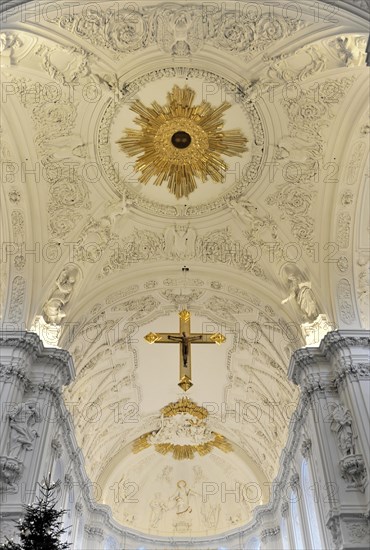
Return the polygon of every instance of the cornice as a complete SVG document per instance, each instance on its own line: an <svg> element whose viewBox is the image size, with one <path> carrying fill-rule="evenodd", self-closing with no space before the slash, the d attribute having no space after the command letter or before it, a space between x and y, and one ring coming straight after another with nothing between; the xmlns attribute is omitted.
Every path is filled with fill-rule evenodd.
<svg viewBox="0 0 370 550"><path fill-rule="evenodd" d="M300 386L303 382L303 377L307 377L313 367L318 367L326 364L326 369L329 376L334 380L340 379L349 374L363 377L368 376L369 369L367 367L366 358L369 358L370 342L370 331L349 330L347 331L333 331L328 333L321 342L319 348L307 347L295 351L291 358L288 371L288 378L295 384ZM364 358L362 362L353 362L354 354L358 360L358 357Z"/></svg>
<svg viewBox="0 0 370 550"><path fill-rule="evenodd" d="M0 348L5 348L10 347L12 350L12 361L14 361L14 351L17 350L23 351L28 354L34 359L36 358L46 362L47 365L51 365L57 367L58 373L61 377L61 384L66 385L70 383L75 376L75 372L72 357L68 351L62 349L52 348L45 348L39 336L35 333L24 331L0 331ZM9 374L18 372L17 369L13 369ZM5 355L3 352L3 362L5 359Z"/></svg>

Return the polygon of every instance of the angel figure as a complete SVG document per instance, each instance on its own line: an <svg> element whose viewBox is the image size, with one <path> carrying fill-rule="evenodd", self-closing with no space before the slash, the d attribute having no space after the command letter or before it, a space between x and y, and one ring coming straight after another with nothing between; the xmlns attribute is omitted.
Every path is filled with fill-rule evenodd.
<svg viewBox="0 0 370 550"><path fill-rule="evenodd" d="M257 208L249 201L244 198L240 198L239 200L233 199L227 199L227 204L232 211L236 214L244 221L248 221L253 224L259 219L256 216Z"/></svg>
<svg viewBox="0 0 370 550"><path fill-rule="evenodd" d="M290 289L290 293L288 297L284 299L281 303L284 304L292 300L296 302L303 314L307 317L309 321L313 321L319 316L319 309L313 292L311 288L311 282L308 281L300 282L298 276L292 273L287 278Z"/></svg>
<svg viewBox="0 0 370 550"><path fill-rule="evenodd" d="M73 288L76 282L77 274L77 268L73 267L64 268L56 281L56 288L52 293L49 299L45 304L43 308L43 317L46 323L60 325L62 320L66 315L63 309L65 305L69 302Z"/></svg>

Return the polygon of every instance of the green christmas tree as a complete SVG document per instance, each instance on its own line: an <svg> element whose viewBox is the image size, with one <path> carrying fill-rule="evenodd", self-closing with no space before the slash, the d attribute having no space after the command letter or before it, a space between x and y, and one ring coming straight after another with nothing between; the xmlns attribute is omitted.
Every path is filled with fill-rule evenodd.
<svg viewBox="0 0 370 550"><path fill-rule="evenodd" d="M55 491L59 486L61 482L51 483L50 478L47 481L46 478L40 486L41 495L34 504L25 506L25 515L17 527L19 532L20 544L8 539L6 543L2 544L0 548L6 550L65 550L71 547L70 543L60 542L60 536L67 531L63 526L63 516L66 510L56 510L57 500L55 496Z"/></svg>

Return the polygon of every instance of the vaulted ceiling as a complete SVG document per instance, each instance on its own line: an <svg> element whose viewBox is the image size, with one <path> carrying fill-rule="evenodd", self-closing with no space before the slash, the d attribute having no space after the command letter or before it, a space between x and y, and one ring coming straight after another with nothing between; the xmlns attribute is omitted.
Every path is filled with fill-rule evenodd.
<svg viewBox="0 0 370 550"><path fill-rule="evenodd" d="M205 483L216 496L206 509L194 495L197 506L188 529L193 535L224 531L249 520L253 506L269 501L269 486L278 471L280 453L286 441L289 419L299 393L286 377L291 352L305 345L317 314L332 328L368 326L369 212L368 179L368 74L365 62L367 24L358 8L348 11L320 2L280 3L278 8L244 2L103 3L74 6L30 2L5 15L1 36L2 94L1 149L3 161L2 222L3 260L1 272L3 319L7 327L38 330L45 342L68 349L74 357L77 378L65 393L90 478L101 487L96 497L110 506L117 521L143 531L167 534L183 529L168 504L182 487L181 480L199 496ZM127 129L139 128L131 107L138 98L148 108L154 100L163 107L175 85L195 91L194 106L206 101L215 109L225 100L231 105L222 115L223 130L238 130L249 140L241 156L220 156L229 165L222 182L196 180L196 190L178 199L166 186L140 183L135 161L117 143ZM216 447L204 457L196 453L192 459L176 460L171 453L160 454L152 444L133 455L133 443L145 433L157 431L161 425L161 409L185 395L178 386L179 346L150 346L143 338L149 332L178 331L178 312L185 308L192 313L192 330L226 334L223 346L192 346L193 386L186 394L193 402L208 409L207 428L232 444L232 452ZM226 489L247 484L247 495L225 508L219 499L222 483ZM302 300L292 293L292 280L308 291ZM111 488L118 483L127 487L124 495ZM167 511L155 502L167 503Z"/></svg>

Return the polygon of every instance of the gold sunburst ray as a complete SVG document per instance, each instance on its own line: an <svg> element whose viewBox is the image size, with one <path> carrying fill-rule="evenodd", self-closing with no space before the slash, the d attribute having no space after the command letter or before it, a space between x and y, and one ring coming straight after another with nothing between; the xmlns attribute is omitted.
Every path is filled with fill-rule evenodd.
<svg viewBox="0 0 370 550"><path fill-rule="evenodd" d="M154 177L154 185L159 186L166 181L169 191L179 198L187 196L197 188L196 180L207 181L208 177L216 183L224 182L227 166L220 155L239 156L246 151L247 138L238 130L224 130L223 113L232 106L225 101L216 107L203 100L199 105L194 106L195 91L187 86L181 88L175 85L168 94L167 105L161 106L156 100L148 107L138 100L129 108L138 115L134 121L141 129L126 129L126 135L118 141L121 149L130 156L139 155L135 163L135 171L140 173L138 180L145 185Z"/></svg>

